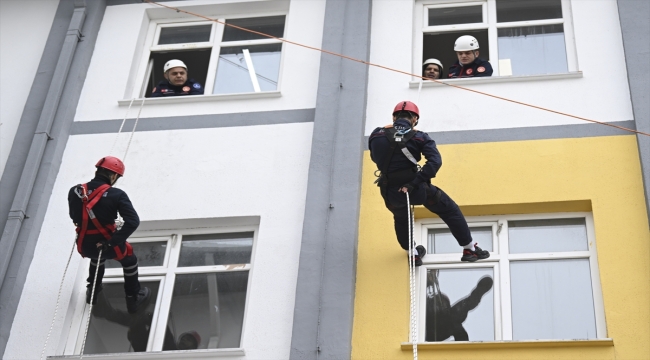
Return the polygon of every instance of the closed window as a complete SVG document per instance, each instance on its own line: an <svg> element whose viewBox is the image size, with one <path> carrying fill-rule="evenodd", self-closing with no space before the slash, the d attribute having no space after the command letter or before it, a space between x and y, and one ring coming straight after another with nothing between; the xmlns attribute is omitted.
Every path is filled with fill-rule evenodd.
<svg viewBox="0 0 650 360"><path fill-rule="evenodd" d="M168 236L130 239L139 262L139 279L142 286L150 287L152 296L147 306L134 314L129 314L126 310L124 294L122 270L118 262L108 260L103 289L99 294L97 304L93 306L84 354L92 354L205 349L240 349L248 289L255 230L242 229L241 231L222 233L181 233ZM84 331L79 331L76 354L80 351ZM87 309L84 316L88 316Z"/></svg>
<svg viewBox="0 0 650 360"><path fill-rule="evenodd" d="M445 0L421 2L422 15L415 25L422 23L421 31L416 31L416 35L421 37L421 53L414 57L420 61L415 66L416 70L425 59L434 58L441 60L447 69L458 60L453 50L456 39L464 34L474 36L480 44L479 57L489 61L494 69L494 76L556 74L577 70L571 21L569 0L512 0L462 1Z"/></svg>
<svg viewBox="0 0 650 360"><path fill-rule="evenodd" d="M202 85L205 94L223 94L252 93L278 90L282 47L282 41L210 21L157 23L153 35L140 96L149 97L156 86L165 79L163 75L164 63L175 58L187 64L188 78ZM284 36L286 15L274 15L244 18L217 19L227 24L256 31L280 38Z"/></svg>
<svg viewBox="0 0 650 360"><path fill-rule="evenodd" d="M469 219L473 238L482 249L491 251L490 258L472 263L460 263L461 249L445 225L434 221L422 223L423 243L427 245L429 254L423 258L424 264L420 271L420 331L421 340L430 342L453 341L544 340L593 339L606 338L606 332L591 214L561 214L563 215L528 216L518 215Z"/></svg>

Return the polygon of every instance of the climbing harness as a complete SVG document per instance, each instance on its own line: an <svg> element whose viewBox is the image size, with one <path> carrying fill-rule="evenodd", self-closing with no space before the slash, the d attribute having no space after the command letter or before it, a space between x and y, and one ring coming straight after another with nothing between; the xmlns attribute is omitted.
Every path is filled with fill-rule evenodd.
<svg viewBox="0 0 650 360"><path fill-rule="evenodd" d="M410 205L409 194L408 191L406 194L408 214L409 219L408 223L409 239L409 248L408 252L409 266L410 292L410 338L413 348L413 356L414 360L417 360L418 356L417 351L417 341L418 325L415 301L416 297L415 290L415 252L417 251L413 246L413 233L412 235L413 227L413 213Z"/></svg>
<svg viewBox="0 0 650 360"><path fill-rule="evenodd" d="M389 154L385 159L380 169L374 173L377 178L374 183L379 186L384 185L401 185L410 182L415 176L420 168L420 166L415 158L410 152L406 146L406 144L416 133L416 131L408 130L399 130L394 128L384 128L383 130L390 143ZM397 148L413 163L414 167L396 171L389 173L388 171L390 163Z"/></svg>
<svg viewBox="0 0 650 360"><path fill-rule="evenodd" d="M89 327L90 319L92 315L93 302L95 294L96 284L99 270L100 266L99 262L101 261L102 255L103 250L100 249L95 272L92 289L91 292L91 296L88 316L86 324L85 331L82 343L80 354L80 359L83 358L85 346L87 338Z"/></svg>

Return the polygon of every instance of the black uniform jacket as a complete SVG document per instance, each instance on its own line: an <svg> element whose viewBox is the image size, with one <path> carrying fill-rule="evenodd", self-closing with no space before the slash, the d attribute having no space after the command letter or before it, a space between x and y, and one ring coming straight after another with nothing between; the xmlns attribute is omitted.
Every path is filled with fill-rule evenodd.
<svg viewBox="0 0 650 360"><path fill-rule="evenodd" d="M413 129L417 133L406 143L406 147L416 160L419 162L423 154L426 160L425 164L418 172L411 184L416 185L425 182L430 184L430 179L435 177L442 164L441 156L434 141L427 133ZM369 146L371 158L377 165L378 168L382 167L387 156L390 156L390 144L385 129L393 126L389 126L376 128L371 134L369 138ZM413 167L414 165L402 152L398 147L394 152L388 168L388 173L399 171Z"/></svg>
<svg viewBox="0 0 650 360"><path fill-rule="evenodd" d="M204 94L204 89L202 85L192 79L190 79L180 86L173 85L167 80L163 80L154 88L152 92L151 97L164 97L171 96L194 95L199 95Z"/></svg>
<svg viewBox="0 0 650 360"><path fill-rule="evenodd" d="M99 222L103 225L113 224L114 223L118 213L122 216L124 223L121 229L115 232L109 242L110 246L117 246L123 244L127 239L137 228L140 222L139 217L126 193L120 189L111 187L103 194L101 198L92 209ZM83 206L81 200L73 190L78 187L81 188L81 185L76 185L70 189L68 196L69 210L70 217L77 226L81 227ZM102 176L97 176L86 184L90 193L103 184L110 184L109 180ZM97 242L106 239L100 234L95 235L86 235L84 242L88 241ZM94 223L88 218L88 229L95 229Z"/></svg>
<svg viewBox="0 0 650 360"><path fill-rule="evenodd" d="M456 78L479 77L487 77L492 76L493 72L491 65L488 61L478 58L476 58L473 62L467 65L462 65L457 61L450 67L448 75L449 78Z"/></svg>

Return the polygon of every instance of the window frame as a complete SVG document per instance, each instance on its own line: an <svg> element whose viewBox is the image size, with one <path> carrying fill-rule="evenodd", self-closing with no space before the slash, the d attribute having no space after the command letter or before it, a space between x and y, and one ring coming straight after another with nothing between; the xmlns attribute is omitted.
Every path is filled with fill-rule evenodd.
<svg viewBox="0 0 650 360"><path fill-rule="evenodd" d="M199 228L149 231L140 234L136 233L128 241L133 244L166 240L168 245L165 254L164 266L139 267L139 282L160 281L146 352L138 353L123 353L89 354L87 356L112 358L117 354L129 354L128 356L142 357L159 356L163 354L174 354L178 351L162 351L168 319L173 297L176 275L189 274L202 274L247 271L248 275L240 340L238 348L226 348L183 350L184 354L189 351L205 357L206 352L215 356L243 355L243 344L245 343L246 323L252 288L252 279L259 229L259 225L243 225L208 228ZM182 239L184 235L193 235L235 233L240 232L253 232L253 240L250 263L244 264L193 266L178 267L178 262L181 250ZM88 261L82 261L77 278L77 297L79 306L76 307L70 334L68 337L65 355L80 355L86 324L90 315L90 306L85 301L86 284L85 280L88 269ZM103 283L124 283L122 268L107 269L104 275ZM243 265L233 269L227 269L233 265Z"/></svg>
<svg viewBox="0 0 650 360"><path fill-rule="evenodd" d="M245 95L280 92L285 53L284 49L281 50L276 91L257 91L242 93L213 94L216 79L218 60L222 47L227 47L247 45L259 45L280 43L284 47L283 41L272 39L264 39L240 41L229 41L223 42L222 39L226 21L235 19L278 16L285 16L284 30L286 34L289 15L287 11L271 11L266 12L239 13L215 18L218 22L186 17L165 19L151 19L145 37L140 61L137 67L133 89L131 97L137 99L144 99L152 69L150 59L152 52L200 49L211 49L205 84L203 84L204 94L200 95L192 95L192 97ZM212 24L209 42L157 45L160 35L161 29L167 27L198 26ZM148 97L148 101L153 98Z"/></svg>
<svg viewBox="0 0 650 360"><path fill-rule="evenodd" d="M556 74L516 75L500 75L498 44L498 29L505 28L561 24L563 28L567 66L567 73L580 72L579 68L572 16L571 0L561 0L563 18L559 19L550 19L497 23L496 0L425 0L415 2L414 43L413 74L420 74L422 65L423 39L425 33L441 33L466 30L488 30L489 53L492 58L488 59L494 71L493 77L508 76L517 77L558 75ZM428 26L428 9L478 5L483 3L483 23L478 23ZM419 77L413 79L420 81Z"/></svg>
<svg viewBox="0 0 650 360"><path fill-rule="evenodd" d="M593 218L593 214L588 212L571 212L569 213L548 213L478 216L466 217L470 228L492 226L493 240L493 249L490 253L490 258L471 263L463 263L458 260L461 255L461 247L457 254L428 254L423 259L423 265L416 270L417 298L416 309L418 309L418 342L425 343L427 269L453 269L492 268L494 273L494 330L495 337L494 342L501 341L535 341L539 339L513 340L513 334L510 278L510 261L537 260L588 259L589 263L596 332L596 338L591 340L598 340L607 339L607 333L602 292L599 269ZM544 220L563 219L584 217L589 250L583 251L553 252L514 254L508 253L509 245L508 222L522 220ZM414 239L417 244L428 245L428 229L443 228L447 226L438 218L428 218L415 221L414 234L421 234ZM565 341L573 339L555 339L552 341Z"/></svg>

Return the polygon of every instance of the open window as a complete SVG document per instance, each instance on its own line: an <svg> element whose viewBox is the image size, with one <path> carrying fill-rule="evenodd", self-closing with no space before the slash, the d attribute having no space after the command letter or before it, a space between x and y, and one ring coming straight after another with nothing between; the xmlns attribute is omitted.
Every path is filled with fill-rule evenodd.
<svg viewBox="0 0 650 360"><path fill-rule="evenodd" d="M206 349L239 349L241 345L255 230L244 228L228 232L199 232L188 230L167 236L136 238L129 240L139 261L139 279L142 285L150 288L152 295L147 305L135 314L129 314L126 310L124 294L122 270L119 263L108 259L103 289L98 295L98 300L90 315L86 306L80 327L85 327L87 317L91 316L84 354L112 354L117 353ZM79 329L74 352L80 353L84 330Z"/></svg>
<svg viewBox="0 0 650 360"><path fill-rule="evenodd" d="M187 22L157 23L153 35L140 96L149 97L155 86L164 80L163 67L166 62L172 59L179 59L188 66L188 77L204 85L205 94L223 94L250 93L279 90L279 85L282 44L280 40L249 32L233 27L214 22L204 21ZM284 36L286 14L244 18L218 19L227 24L256 31L280 38Z"/></svg>
<svg viewBox="0 0 650 360"><path fill-rule="evenodd" d="M440 1L423 1L417 9L421 14L416 21L416 29L421 25L421 30L416 32L417 37L421 36L422 47L416 51L414 69L420 69L423 61L429 58L436 58L442 61L446 70L457 61L453 46L456 39L463 35L473 35L480 44L479 57L489 61L494 69L494 76L556 74L577 71L577 64L573 39L569 0L500 0L466 1L442 0ZM445 70L443 78L448 77Z"/></svg>
<svg viewBox="0 0 650 360"><path fill-rule="evenodd" d="M420 271L420 341L434 342L451 341L542 340L598 339L606 337L606 331L591 213L568 214L518 215L492 217L468 218L474 240L482 249L490 251L492 257L473 263L458 263L461 253L458 244L444 224L434 220L421 222L422 243L428 245L428 255L423 258L424 264Z"/></svg>

